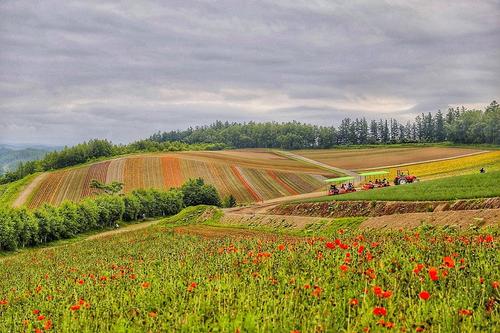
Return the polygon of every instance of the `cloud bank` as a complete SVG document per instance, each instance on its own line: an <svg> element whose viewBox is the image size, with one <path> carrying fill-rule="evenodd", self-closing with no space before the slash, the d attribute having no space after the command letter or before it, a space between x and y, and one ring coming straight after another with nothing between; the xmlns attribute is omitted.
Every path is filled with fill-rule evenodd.
<svg viewBox="0 0 500 333"><path fill-rule="evenodd" d="M333 1L327 0L191 1L45 1L3 0L0 4L0 142L19 143L72 144L95 137L124 142L146 137L158 130L169 130L210 123L216 119L234 121L283 121L294 120L327 125L335 124L344 117L394 117L404 120L419 113L444 109L452 105L485 105L500 95L500 6L498 1Z"/></svg>

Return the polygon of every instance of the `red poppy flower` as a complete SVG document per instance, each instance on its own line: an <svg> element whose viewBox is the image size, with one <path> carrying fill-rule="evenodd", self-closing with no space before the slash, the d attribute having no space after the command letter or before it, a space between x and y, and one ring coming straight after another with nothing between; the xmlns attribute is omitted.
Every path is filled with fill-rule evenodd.
<svg viewBox="0 0 500 333"><path fill-rule="evenodd" d="M344 270L344 272L348 270L350 268L346 265L342 265L339 267L343 272Z"/></svg>
<svg viewBox="0 0 500 333"><path fill-rule="evenodd" d="M45 319L46 317L44 315L40 315L36 318L39 320L40 320L40 321Z"/></svg>
<svg viewBox="0 0 500 333"><path fill-rule="evenodd" d="M376 285L373 289L373 291L375 295L380 297L382 295L383 291L381 287L377 286Z"/></svg>
<svg viewBox="0 0 500 333"><path fill-rule="evenodd" d="M497 289L500 285L500 283L497 281L493 281L492 284L491 284L494 289Z"/></svg>
<svg viewBox="0 0 500 333"><path fill-rule="evenodd" d="M304 285L304 289L310 289L311 286L309 284L305 284L307 285Z"/></svg>
<svg viewBox="0 0 500 333"><path fill-rule="evenodd" d="M314 286L314 288L312 292L312 296L320 298L319 297L321 296L322 290L319 286Z"/></svg>
<svg viewBox="0 0 500 333"><path fill-rule="evenodd" d="M40 312L40 310L36 309L31 312L35 315L38 315Z"/></svg>
<svg viewBox="0 0 500 333"><path fill-rule="evenodd" d="M383 307L375 307L373 310L373 314L377 316L385 316L387 314L387 310Z"/></svg>
<svg viewBox="0 0 500 333"><path fill-rule="evenodd" d="M150 283L148 282L143 282L141 286L145 289L145 288L149 288L150 287Z"/></svg>
<svg viewBox="0 0 500 333"><path fill-rule="evenodd" d="M188 285L187 290L189 292L190 292L194 290L197 286L197 283L196 282L192 282Z"/></svg>
<svg viewBox="0 0 500 333"><path fill-rule="evenodd" d="M278 246L278 250L282 251L285 250L285 245L283 244L279 244Z"/></svg>
<svg viewBox="0 0 500 333"><path fill-rule="evenodd" d="M335 249L335 243L333 242L326 242L326 247L330 249Z"/></svg>
<svg viewBox="0 0 500 333"><path fill-rule="evenodd" d="M78 284L82 285L86 282L84 280L80 279L78 282Z"/></svg>
<svg viewBox="0 0 500 333"><path fill-rule="evenodd" d="M443 262L446 267L451 268L455 267L455 262L451 257L447 256L443 258Z"/></svg>
<svg viewBox="0 0 500 333"><path fill-rule="evenodd" d="M458 311L459 315L464 316L469 316L473 314L473 311L468 309L461 309Z"/></svg>
<svg viewBox="0 0 500 333"><path fill-rule="evenodd" d="M152 311L148 313L148 316L152 318L153 318L157 317L157 313L153 311Z"/></svg>
<svg viewBox="0 0 500 333"><path fill-rule="evenodd" d="M69 308L71 309L69 310L76 311L80 309L80 305L73 305Z"/></svg>
<svg viewBox="0 0 500 333"><path fill-rule="evenodd" d="M47 330L48 330L52 329L53 325L51 320L47 320L44 325L44 329Z"/></svg>
<svg viewBox="0 0 500 333"><path fill-rule="evenodd" d="M422 264L417 264L417 265L413 270L414 273L417 274L424 268L424 265Z"/></svg>
<svg viewBox="0 0 500 333"><path fill-rule="evenodd" d="M424 300L428 300L430 297L430 293L426 291L423 291L419 293L419 298L420 298Z"/></svg>
<svg viewBox="0 0 500 333"><path fill-rule="evenodd" d="M438 271L435 267L431 267L428 272L429 276L431 280L435 281L439 280L439 276Z"/></svg>
<svg viewBox="0 0 500 333"><path fill-rule="evenodd" d="M1 300L0 301L0 305L7 305L8 303L9 302L5 299Z"/></svg>
<svg viewBox="0 0 500 333"><path fill-rule="evenodd" d="M385 291L382 293L382 297L385 298L390 298L392 295L392 291Z"/></svg>
<svg viewBox="0 0 500 333"><path fill-rule="evenodd" d="M350 305L354 306L359 304L359 303L358 299L354 298L352 299L351 299L349 303L350 303Z"/></svg>

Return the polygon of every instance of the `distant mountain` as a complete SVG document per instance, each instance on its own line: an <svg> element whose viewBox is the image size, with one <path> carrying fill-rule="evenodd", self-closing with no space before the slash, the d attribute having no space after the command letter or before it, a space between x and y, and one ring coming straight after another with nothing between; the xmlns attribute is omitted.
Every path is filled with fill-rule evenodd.
<svg viewBox="0 0 500 333"><path fill-rule="evenodd" d="M43 157L46 153L57 149L59 147L53 147L37 145L34 147L27 147L24 145L14 145L0 144L0 175L6 172L10 171L15 170L20 162L22 162L39 159Z"/></svg>

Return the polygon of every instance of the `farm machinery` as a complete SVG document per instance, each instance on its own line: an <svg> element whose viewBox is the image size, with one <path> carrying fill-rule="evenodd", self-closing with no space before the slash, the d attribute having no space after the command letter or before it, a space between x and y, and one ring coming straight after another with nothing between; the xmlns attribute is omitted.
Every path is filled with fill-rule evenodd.
<svg viewBox="0 0 500 333"><path fill-rule="evenodd" d="M387 186L391 186L385 177L382 179L381 177L388 174L388 172L386 171L371 171L373 172L369 172L361 173L360 176L364 178L364 182L361 187L364 190L370 190L376 188L389 187Z"/></svg>
<svg viewBox="0 0 500 333"><path fill-rule="evenodd" d="M354 187L353 182L355 178L356 177L347 176L345 177L341 177L329 179L328 178L325 182L329 185L327 194L330 196L333 195L338 195L357 191Z"/></svg>
<svg viewBox="0 0 500 333"><path fill-rule="evenodd" d="M404 184L411 183L418 181L417 177L415 175L411 175L409 171L409 170L398 169L397 172L397 174L394 180L394 184L396 185L400 185Z"/></svg>

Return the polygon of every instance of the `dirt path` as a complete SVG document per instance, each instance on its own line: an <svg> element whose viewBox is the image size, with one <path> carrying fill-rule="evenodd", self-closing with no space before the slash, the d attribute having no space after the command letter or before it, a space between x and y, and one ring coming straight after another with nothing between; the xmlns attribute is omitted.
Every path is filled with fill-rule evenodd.
<svg viewBox="0 0 500 333"><path fill-rule="evenodd" d="M299 155L293 153L289 151L281 151L277 154L280 154L289 158L293 160L298 160L304 162L308 164L314 165L326 170L329 170L335 173L338 173L359 178L359 175L355 172L351 170L344 169L332 166L315 160Z"/></svg>
<svg viewBox="0 0 500 333"><path fill-rule="evenodd" d="M134 231L146 228L152 225L159 223L163 219L158 219L156 220L138 223L119 228L117 229L104 232L93 235L86 238L83 240L89 241L87 240L92 240L115 235L127 232Z"/></svg>
<svg viewBox="0 0 500 333"><path fill-rule="evenodd" d="M45 172L39 175L24 188L19 195L15 200L12 205L16 208L20 207L25 204L28 199L30 195L34 190L47 175L47 173Z"/></svg>

